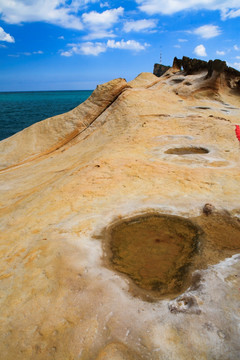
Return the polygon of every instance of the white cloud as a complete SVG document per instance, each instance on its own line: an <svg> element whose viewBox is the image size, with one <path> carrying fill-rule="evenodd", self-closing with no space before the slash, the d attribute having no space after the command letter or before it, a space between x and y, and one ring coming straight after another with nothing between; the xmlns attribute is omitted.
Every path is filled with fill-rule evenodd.
<svg viewBox="0 0 240 360"><path fill-rule="evenodd" d="M26 52L22 52L17 55L23 55L27 56L36 55L43 54L43 51L39 50L40 51Z"/></svg>
<svg viewBox="0 0 240 360"><path fill-rule="evenodd" d="M107 47L111 48L128 50L132 50L139 51L144 50L150 45L146 43L142 44L134 40L130 40L124 41L125 40L118 41L112 40L108 40L107 45Z"/></svg>
<svg viewBox="0 0 240 360"><path fill-rule="evenodd" d="M61 56L70 57L74 54L73 53L70 49L70 51L65 51L61 52Z"/></svg>
<svg viewBox="0 0 240 360"><path fill-rule="evenodd" d="M197 45L199 46L195 47L194 52L197 56L204 57L208 56L207 55L206 50L204 46L205 45L200 44L202 45Z"/></svg>
<svg viewBox="0 0 240 360"><path fill-rule="evenodd" d="M203 38L207 39L215 37L221 34L221 31L219 27L214 25L204 25L202 26L197 28L192 32L197 35L198 35Z"/></svg>
<svg viewBox="0 0 240 360"><path fill-rule="evenodd" d="M182 47L178 44L173 46L176 48L180 48Z"/></svg>
<svg viewBox="0 0 240 360"><path fill-rule="evenodd" d="M137 32L144 31L155 28L157 23L157 21L153 19L148 19L150 20L144 19L141 20L133 21L129 21L125 23L123 28L126 33L133 31Z"/></svg>
<svg viewBox="0 0 240 360"><path fill-rule="evenodd" d="M178 39L179 42L188 42L188 40L186 39Z"/></svg>
<svg viewBox="0 0 240 360"><path fill-rule="evenodd" d="M64 36L59 36L58 39L63 40L64 40Z"/></svg>
<svg viewBox="0 0 240 360"><path fill-rule="evenodd" d="M236 59L240 59L240 56L236 56Z"/></svg>
<svg viewBox="0 0 240 360"><path fill-rule="evenodd" d="M2 27L0 27L0 41L6 41L4 42L14 43L15 41L15 40L10 34L6 33Z"/></svg>
<svg viewBox="0 0 240 360"><path fill-rule="evenodd" d="M239 51L240 49L237 45L234 45L234 50Z"/></svg>
<svg viewBox="0 0 240 360"><path fill-rule="evenodd" d="M33 22L42 21L57 25L66 28L70 28L80 30L83 28L82 24L78 17L76 12L78 11L81 2L78 0L73 1L69 4L68 0L0 0L0 9L1 19L6 22L12 24L18 24L24 22Z"/></svg>
<svg viewBox="0 0 240 360"><path fill-rule="evenodd" d="M101 13L95 12L97 11L92 11L89 13L84 13L82 16L82 20L85 26L88 28L89 32L83 39L86 40L90 40L106 38L106 37L111 38L115 37L112 30L108 30L113 27L114 24L118 22L120 17L123 15L124 10L121 6L119 8L107 10Z"/></svg>
<svg viewBox="0 0 240 360"><path fill-rule="evenodd" d="M239 0L178 0L135 0L138 5L139 3L139 8L143 11L150 15L156 14L160 14L171 15L180 11L189 10L219 10L221 13L223 19L240 16L240 7Z"/></svg>
<svg viewBox="0 0 240 360"><path fill-rule="evenodd" d="M123 15L124 10L122 7L118 7L120 8L107 10L101 13L95 12L97 11L92 11L89 13L85 13L82 15L82 19L85 25L86 24L91 30L91 28L95 30L100 28L101 29L108 29L112 27L119 19L119 17Z"/></svg>
<svg viewBox="0 0 240 360"><path fill-rule="evenodd" d="M107 2L103 2L105 3L100 3L100 7L102 8L107 7L109 7L109 3Z"/></svg>
<svg viewBox="0 0 240 360"><path fill-rule="evenodd" d="M240 9L236 10L231 10L227 12L228 11L225 11L223 17L224 19L233 18L240 17Z"/></svg>
<svg viewBox="0 0 240 360"><path fill-rule="evenodd" d="M91 32L85 36L83 36L83 40L91 40L107 38L113 38L117 36L112 32L114 31L98 30L100 31L92 32Z"/></svg>
<svg viewBox="0 0 240 360"><path fill-rule="evenodd" d="M85 55L92 55L96 56L106 51L106 45L102 43L98 43L86 42L81 44L81 53Z"/></svg>
<svg viewBox="0 0 240 360"><path fill-rule="evenodd" d="M7 46L2 44L0 44L0 48L7 48Z"/></svg>
<svg viewBox="0 0 240 360"><path fill-rule="evenodd" d="M102 53L107 51L108 48L114 49L127 50L139 51L144 50L150 45L146 43L142 44L134 40L130 40L126 41L123 40L119 41L112 40L108 40L107 43L99 42L86 42L75 44L69 44L67 45L71 48L69 50L60 52L61 56L70 57L76 54L81 55L92 55L97 56Z"/></svg>
<svg viewBox="0 0 240 360"><path fill-rule="evenodd" d="M106 44L98 42L94 43L95 42L82 42L84 43L74 44L68 44L71 48L70 50L61 52L61 56L70 57L74 55L74 54L83 55L92 55L97 56L101 53L105 52L107 49L107 48Z"/></svg>
<svg viewBox="0 0 240 360"><path fill-rule="evenodd" d="M15 57L19 57L23 55L23 56L27 56L38 55L43 54L43 51L39 50L40 51L26 52L20 52L16 54L12 55L11 54L7 56Z"/></svg>
<svg viewBox="0 0 240 360"><path fill-rule="evenodd" d="M225 55L225 53L226 52L222 51L217 50L216 53L216 54L222 56L220 55Z"/></svg>

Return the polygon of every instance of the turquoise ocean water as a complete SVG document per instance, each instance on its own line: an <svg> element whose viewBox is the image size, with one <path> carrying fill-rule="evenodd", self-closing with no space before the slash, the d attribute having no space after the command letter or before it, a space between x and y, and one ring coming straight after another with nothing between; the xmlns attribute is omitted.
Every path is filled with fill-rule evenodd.
<svg viewBox="0 0 240 360"><path fill-rule="evenodd" d="M0 140L2 140L37 122L53 116L67 112L86 100L91 94L93 90L83 90L79 91L52 91L30 92L0 92Z"/></svg>

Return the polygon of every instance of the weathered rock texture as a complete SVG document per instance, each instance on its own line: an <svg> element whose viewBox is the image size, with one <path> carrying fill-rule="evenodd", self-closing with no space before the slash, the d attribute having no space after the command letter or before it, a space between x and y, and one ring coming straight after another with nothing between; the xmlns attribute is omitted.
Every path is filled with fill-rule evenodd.
<svg viewBox="0 0 240 360"><path fill-rule="evenodd" d="M68 113L38 123L0 143L1 159L0 187L1 191L1 270L0 274L1 304L0 349L1 358L5 360L139 360L238 359L240 350L239 341L239 311L240 193L240 146L235 134L235 124L240 124L239 74L226 70L218 70L213 65L211 77L205 67L187 74L175 62L174 66L161 77L143 73L130 83L120 79L100 86L85 103ZM189 287L179 287L177 296L162 292L161 281L151 268L157 261L151 262L151 250L155 260L161 248L162 272L167 274L168 248L168 240L174 250L174 254L181 254L181 240L188 236L185 227L173 228L178 237L176 242L168 222L168 216L179 217L196 231L197 237L192 236L192 250L185 249L182 260L177 258L178 267L181 261L188 266L171 275L177 286L180 280ZM141 230L132 256L121 247L121 237L116 237L120 248L112 249L106 236L114 224L127 223L129 218L140 218L157 213L165 223L158 228L153 221L146 252L147 236L143 247L138 252L137 242L142 236ZM140 291L141 271L156 278L157 287L147 285ZM118 267L111 266L112 261L119 261L119 253L123 260ZM134 262L139 260L144 266L136 268ZM171 257L171 270L175 260ZM176 288L173 282L169 289ZM115 251L113 259L110 250Z"/></svg>
<svg viewBox="0 0 240 360"><path fill-rule="evenodd" d="M52 152L67 143L89 127L101 114L104 111L110 106L126 86L128 85L124 79L116 79L108 84L107 89L103 85L99 85L94 92L84 103L65 114L50 118L36 124L25 129L9 139L3 140L1 144L2 157L1 160L0 168L10 167Z"/></svg>
<svg viewBox="0 0 240 360"><path fill-rule="evenodd" d="M159 77L163 75L170 67L171 66L167 66L160 64L156 63L155 65L154 63L154 67L153 74Z"/></svg>

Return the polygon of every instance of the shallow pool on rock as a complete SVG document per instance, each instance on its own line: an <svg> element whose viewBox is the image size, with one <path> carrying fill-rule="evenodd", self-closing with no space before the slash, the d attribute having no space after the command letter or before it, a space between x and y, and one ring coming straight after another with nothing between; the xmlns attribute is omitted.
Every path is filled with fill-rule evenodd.
<svg viewBox="0 0 240 360"><path fill-rule="evenodd" d="M137 286L144 290L155 292L159 295L177 294L185 288L187 277L188 269L192 259L198 247L198 241L200 232L198 227L194 225L191 221L177 216L152 214L135 217L115 223L108 231L108 240L111 262L114 269L129 276Z"/></svg>
<svg viewBox="0 0 240 360"><path fill-rule="evenodd" d="M203 154L209 153L209 150L206 149L201 147L181 147L177 148L171 148L164 152L167 154L180 155Z"/></svg>

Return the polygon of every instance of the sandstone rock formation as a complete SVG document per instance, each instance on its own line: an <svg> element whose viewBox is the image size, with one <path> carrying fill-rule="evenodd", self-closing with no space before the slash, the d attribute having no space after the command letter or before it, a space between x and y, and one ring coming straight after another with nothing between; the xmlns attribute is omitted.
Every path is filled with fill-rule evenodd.
<svg viewBox="0 0 240 360"><path fill-rule="evenodd" d="M100 116L102 112L106 110L127 85L126 81L123 79L116 79L105 86L99 85L91 96L80 106L79 106L65 114L53 117L29 127L20 132L10 139L3 140L1 144L2 158L3 163L0 164L0 169L13 166L20 163L31 160L35 158L52 152L67 143L82 132L88 127Z"/></svg>
<svg viewBox="0 0 240 360"><path fill-rule="evenodd" d="M154 63L154 67L153 74L159 77L163 75L170 67L171 66L167 66L160 64L156 63L155 65Z"/></svg>
<svg viewBox="0 0 240 360"><path fill-rule="evenodd" d="M0 353L3 360L147 360L238 359L240 350L239 339L240 211L240 146L235 134L235 124L240 125L239 73L211 65L212 73L204 67L190 73L178 65L175 59L174 66L159 78L145 72L129 83L122 79L114 80L97 88L89 99L71 112L37 123L0 143L1 159L0 185L1 193L1 263L0 282L1 300Z"/></svg>

